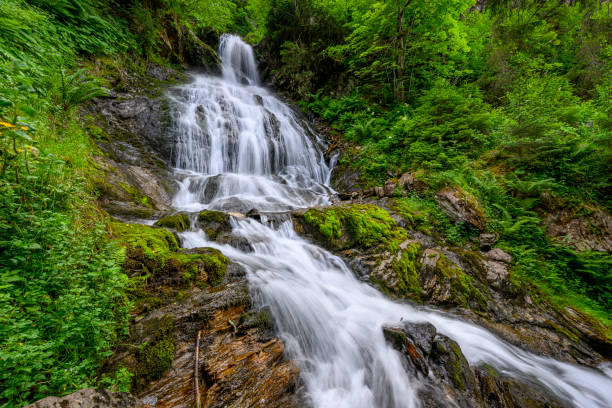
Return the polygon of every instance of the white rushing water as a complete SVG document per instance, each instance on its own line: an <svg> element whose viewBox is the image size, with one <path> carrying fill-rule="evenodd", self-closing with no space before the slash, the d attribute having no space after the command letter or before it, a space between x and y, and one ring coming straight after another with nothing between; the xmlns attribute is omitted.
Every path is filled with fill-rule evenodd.
<svg viewBox="0 0 612 408"><path fill-rule="evenodd" d="M173 165L184 178L173 203L176 208L195 211L205 208L221 210L247 211L252 208L275 211L328 203L330 169L324 160L321 141L295 113L291 108L260 86L252 49L235 36L222 36L220 50L223 66L223 77L195 75L191 83L174 88L169 94L173 109L173 122L172 133L175 139L175 147L172 157Z"/></svg>
<svg viewBox="0 0 612 408"><path fill-rule="evenodd" d="M525 352L504 342L480 327L437 312L391 301L369 286L359 281L341 259L296 235L289 221L276 229L253 220L236 218L233 222L233 234L246 238L254 250L247 252L209 241L201 230L181 233L185 247L214 246L247 269L250 288L258 305L268 307L285 342L288 356L299 364L308 395L314 407L328 408L419 407L416 395L419 383L408 375L402 365L400 354L385 342L381 326L402 321L433 323L438 331L457 341L470 364L485 362L510 375L540 382L570 404L577 407L612 407L612 380L610 374L553 360ZM288 107L260 86L252 50L236 36L224 36L220 51L223 63L223 77L196 76L193 83L174 89L171 96L175 104L175 134L177 146L174 155L174 163L183 182L173 204L179 209L195 210L210 208L243 212L254 207L261 210L276 211L327 203L329 171L321 153L322 144Z"/></svg>

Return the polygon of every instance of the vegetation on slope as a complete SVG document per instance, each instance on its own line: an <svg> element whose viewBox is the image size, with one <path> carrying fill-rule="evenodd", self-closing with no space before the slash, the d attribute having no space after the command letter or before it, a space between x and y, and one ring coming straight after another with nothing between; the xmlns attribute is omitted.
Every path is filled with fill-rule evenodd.
<svg viewBox="0 0 612 408"><path fill-rule="evenodd" d="M281 88L300 100L303 107L329 123L349 145L339 164L359 171L363 188L382 184L389 178L409 171L421 185L406 197L396 197L396 209L407 216L424 231L437 232L451 244L462 245L479 232L464 225L454 225L441 214L434 200L435 193L446 187L459 188L478 200L487 216L487 230L500 236L500 245L515 256L514 277L518 283L536 286L561 304L568 304L590 313L608 325L612 298L612 256L607 252L577 250L546 235L545 215L568 211L574 218L611 210L612 116L612 22L609 2L497 1L476 4L472 1L408 1L252 0L261 5L252 37L263 38L260 47L270 64L270 74Z"/></svg>
<svg viewBox="0 0 612 408"><path fill-rule="evenodd" d="M93 62L102 60L116 72L145 73L148 61L164 64L183 63L208 52L208 59L215 58L207 41L245 19L235 1L201 1L169 0L116 2L112 0L5 0L0 2L0 360L0 407L20 406L49 395L62 395L87 386L125 387L130 374L122 371L117 378L97 378L99 365L126 332L131 304L127 294L134 284L121 270L126 250L112 240L108 232L107 218L96 208L93 181L97 171L91 157L97 150L78 111L92 98L105 96L108 92L102 85L121 87L122 83L111 83L93 76L102 74ZM206 255L175 254L182 259L201 258Z"/></svg>

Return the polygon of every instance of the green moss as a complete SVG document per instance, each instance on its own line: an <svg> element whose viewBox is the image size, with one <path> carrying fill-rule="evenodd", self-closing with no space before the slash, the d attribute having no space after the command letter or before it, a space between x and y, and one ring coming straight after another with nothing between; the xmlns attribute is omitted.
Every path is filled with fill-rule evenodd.
<svg viewBox="0 0 612 408"><path fill-rule="evenodd" d="M136 202L147 207L151 208L153 207L150 198L142 193L139 189L130 184L122 182L118 182L121 188L127 192L132 198Z"/></svg>
<svg viewBox="0 0 612 408"><path fill-rule="evenodd" d="M152 340L144 344L137 354L138 363L135 372L134 383L142 383L142 380L147 381L155 380L161 378L166 370L171 366L174 356L175 348L173 338L173 320L172 316L166 315L158 319L153 319L146 324L144 328L145 332L153 336Z"/></svg>
<svg viewBox="0 0 612 408"><path fill-rule="evenodd" d="M406 248L401 250L401 254L399 260L395 259L391 262L391 266L401 279L398 286L404 296L416 301L421 301L421 289L418 280L417 264L418 254L421 246L417 243L411 243Z"/></svg>
<svg viewBox="0 0 612 408"><path fill-rule="evenodd" d="M151 345L148 345L144 347L140 355L140 372L143 378L150 380L155 380L161 378L164 372L171 366L174 356L174 342L170 339L163 339Z"/></svg>
<svg viewBox="0 0 612 408"><path fill-rule="evenodd" d="M439 280L449 279L450 283L450 291L452 302L459 306L475 308L478 310L486 310L487 301L483 294L475 287L470 277L466 274L455 264L449 260L446 256L442 254L436 265L436 271Z"/></svg>
<svg viewBox="0 0 612 408"><path fill-rule="evenodd" d="M122 243L130 247L136 247L141 248L145 257L152 260L158 260L162 261L172 252L177 251L179 247L175 237L171 232L165 229L157 228L153 228L149 226L137 224L129 224L118 222L111 222L109 226L112 234Z"/></svg>
<svg viewBox="0 0 612 408"><path fill-rule="evenodd" d="M199 213L198 217L198 221L206 223L214 222L219 223L224 223L228 221L228 215L222 212L216 211L204 210Z"/></svg>
<svg viewBox="0 0 612 408"><path fill-rule="evenodd" d="M183 284L196 284L205 280L199 279L205 272L208 277L208 282L214 286L222 282L229 261L220 251L209 248L202 248L195 251L184 252L180 251L176 239L172 233L166 229L137 224L126 224L118 222L110 222L110 229L113 236L128 248L128 261L124 266L128 268L132 267L141 273L164 276L178 274Z"/></svg>
<svg viewBox="0 0 612 408"><path fill-rule="evenodd" d="M166 228L172 228L178 231L178 232L182 232L190 228L191 224L190 220L187 214L183 213L178 213L173 215L167 216L160 219L153 225Z"/></svg>
<svg viewBox="0 0 612 408"><path fill-rule="evenodd" d="M209 283L214 286L221 284L225 275L227 268L228 263L229 265L229 259L226 257L219 251L215 249L208 249L208 253L202 255L202 261L204 265L208 278Z"/></svg>
<svg viewBox="0 0 612 408"><path fill-rule="evenodd" d="M451 376L451 380L453 384L457 389L464 390L466 387L465 383L463 379L462 371L463 371L462 363L465 359L457 343L449 339L449 343L451 348L451 357L448 365L447 366L448 371ZM466 364L467 367L467 361Z"/></svg>
<svg viewBox="0 0 612 408"><path fill-rule="evenodd" d="M241 329L259 328L263 329L267 329L272 327L271 318L269 314L266 310L251 310L242 314L240 318L240 325Z"/></svg>
<svg viewBox="0 0 612 408"><path fill-rule="evenodd" d="M363 248L370 248L386 243L390 250L397 251L400 243L407 238L406 232L398 226L386 210L373 205L353 204L322 209L310 209L304 215L304 221L310 226L315 228L331 247L342 249L354 246L359 246Z"/></svg>

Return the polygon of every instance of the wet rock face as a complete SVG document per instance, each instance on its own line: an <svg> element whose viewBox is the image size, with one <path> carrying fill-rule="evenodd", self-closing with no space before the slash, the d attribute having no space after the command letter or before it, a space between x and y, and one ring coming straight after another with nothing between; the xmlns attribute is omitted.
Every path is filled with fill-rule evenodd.
<svg viewBox="0 0 612 408"><path fill-rule="evenodd" d="M76 392L60 398L56 397L47 397L24 408L144 408L145 406L142 402L130 394L118 392L116 393L105 390L83 389Z"/></svg>
<svg viewBox="0 0 612 408"><path fill-rule="evenodd" d="M423 406L432 408L454 406L487 408L491 407L508 408L539 407L564 407L565 405L543 387L528 381L523 381L503 376L490 367L470 367L458 344L446 336L436 333L435 327L428 323L405 323L403 324L383 327L383 333L389 344L403 355L406 369L419 378L423 384L418 394Z"/></svg>
<svg viewBox="0 0 612 408"><path fill-rule="evenodd" d="M194 365L198 363L200 399L203 407L290 407L297 406L298 397L299 373L295 366L283 358L283 343L271 334L269 323L265 318L242 318L251 308L245 281L238 281L217 292L211 293L196 293L188 299L176 305L171 305L148 316L138 323L135 331L160 315L171 315L174 319L174 332L175 355L172 364L160 378L145 385L138 394L142 398L157 399L156 408L193 407L195 401L194 378ZM200 332L199 359L195 362L195 345L198 331Z"/></svg>
<svg viewBox="0 0 612 408"><path fill-rule="evenodd" d="M88 109L88 114L95 119L95 124L88 125L88 131L104 154L95 157L100 172L94 177L95 185L100 194L99 200L103 208L111 214L124 219L154 219L171 210L171 198L176 188L173 176L166 164L170 153L170 144L165 134L169 116L166 99L157 95L145 95L139 87L112 93L113 97L95 99ZM161 78L167 79L170 75L161 68L150 66L149 70Z"/></svg>

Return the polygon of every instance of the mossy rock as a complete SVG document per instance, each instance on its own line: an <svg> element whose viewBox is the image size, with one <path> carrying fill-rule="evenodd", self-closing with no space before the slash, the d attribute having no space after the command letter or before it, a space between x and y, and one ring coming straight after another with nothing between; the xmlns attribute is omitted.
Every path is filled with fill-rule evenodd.
<svg viewBox="0 0 612 408"><path fill-rule="evenodd" d="M139 189L132 185L124 182L118 182L121 188L131 197L134 202L139 204L148 208L153 208L153 200L149 197L141 192Z"/></svg>
<svg viewBox="0 0 612 408"><path fill-rule="evenodd" d="M344 249L352 247L371 248L384 244L391 250L398 251L400 243L407 239L406 231L399 227L386 210L374 205L358 204L352 204L318 209L309 209L301 217L309 230L327 246L333 249Z"/></svg>
<svg viewBox="0 0 612 408"><path fill-rule="evenodd" d="M418 302L421 301L422 292L418 278L418 257L420 249L420 245L417 243L411 243L401 250L400 256L391 261L391 268L395 271L399 278L398 288L402 296Z"/></svg>
<svg viewBox="0 0 612 408"><path fill-rule="evenodd" d="M118 222L110 222L110 229L113 236L127 248L127 259L123 266L129 276L145 276L153 287L168 285L178 287L195 284L204 285L207 281L214 285L220 283L223 279L229 260L218 251L210 248L196 250L180 251L174 234L164 228L158 228L136 224L126 224Z"/></svg>
<svg viewBox="0 0 612 408"><path fill-rule="evenodd" d="M173 336L174 322L172 315L165 315L159 318L154 318L147 322L144 328L143 336L148 338L149 340L141 345L137 351L135 356L137 361L133 370L132 386L136 390L142 389L148 382L156 380L162 377L165 372L172 364L175 349Z"/></svg>
<svg viewBox="0 0 612 408"><path fill-rule="evenodd" d="M152 344L148 344L144 347L139 356L140 363L139 368L139 372L144 379L149 380L156 380L162 377L165 371L171 366L174 356L174 345L173 340L169 338L165 338Z"/></svg>
<svg viewBox="0 0 612 408"><path fill-rule="evenodd" d="M449 379L455 388L462 391L475 389L476 381L467 361L458 344L450 338L439 334L434 340L432 350L432 357L435 362Z"/></svg>
<svg viewBox="0 0 612 408"><path fill-rule="evenodd" d="M210 285L216 286L222 283L227 271L227 267L230 262L228 258L223 255L220 251L212 248L196 248L184 251L187 255L198 256L200 263L198 268L202 268L198 272L206 274L207 280Z"/></svg>
<svg viewBox="0 0 612 408"><path fill-rule="evenodd" d="M441 253L435 264L434 275L435 282L430 282L424 283L421 278L421 286L430 288L428 295L433 301L455 306L459 306L482 312L487 311L487 301L485 297L481 292L474 284L471 277L465 273L462 269Z"/></svg>
<svg viewBox="0 0 612 408"><path fill-rule="evenodd" d="M199 225L206 234L211 240L216 240L222 233L231 231L230 215L226 213L217 211L205 210L199 213L197 220Z"/></svg>
<svg viewBox="0 0 612 408"><path fill-rule="evenodd" d="M177 213L172 215L164 217L155 222L155 226L166 228L170 228L175 230L179 232L182 232L190 228L191 224L189 217L186 213Z"/></svg>

